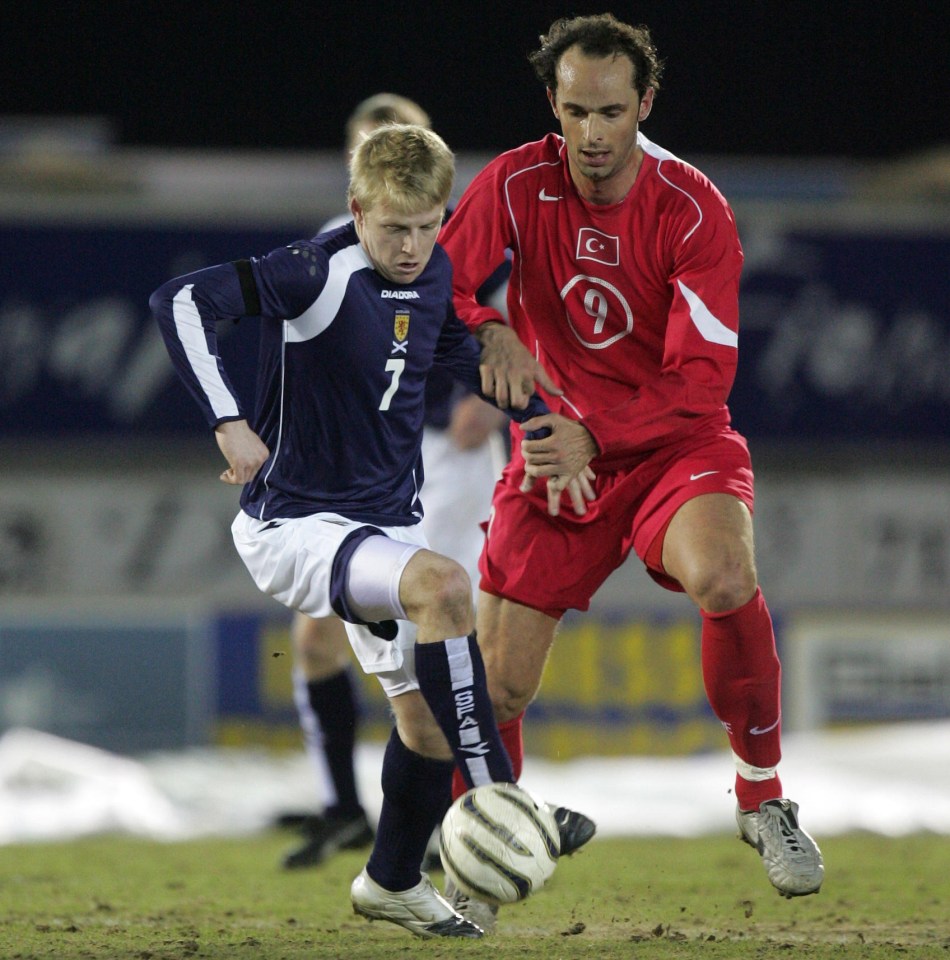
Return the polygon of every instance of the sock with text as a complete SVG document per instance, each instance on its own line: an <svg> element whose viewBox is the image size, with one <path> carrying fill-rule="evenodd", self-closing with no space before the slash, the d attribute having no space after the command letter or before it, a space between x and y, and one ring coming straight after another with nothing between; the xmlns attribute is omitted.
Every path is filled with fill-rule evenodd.
<svg viewBox="0 0 950 960"><path fill-rule="evenodd" d="M449 743L467 788L493 781L514 782L512 764L499 733L487 687L484 665L474 633L468 636L428 643L415 643L415 665L421 692Z"/></svg>
<svg viewBox="0 0 950 960"><path fill-rule="evenodd" d="M514 718L498 725L500 736L511 761L514 781L517 782L520 778L523 767L524 749L522 732L524 712ZM467 791L468 787L463 778L460 770L457 766L453 774L452 789L452 798L456 799Z"/></svg>

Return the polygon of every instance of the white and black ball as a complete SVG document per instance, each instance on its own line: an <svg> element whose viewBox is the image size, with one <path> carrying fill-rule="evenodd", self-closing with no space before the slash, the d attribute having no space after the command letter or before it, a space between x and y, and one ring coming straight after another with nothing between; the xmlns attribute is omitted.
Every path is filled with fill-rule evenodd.
<svg viewBox="0 0 950 960"><path fill-rule="evenodd" d="M559 853L559 833L553 814L548 807L519 786L508 783L492 783L473 788L454 802L443 819L440 834L441 857L446 874L464 894L495 904L510 904L524 899L541 888L553 874Z"/></svg>

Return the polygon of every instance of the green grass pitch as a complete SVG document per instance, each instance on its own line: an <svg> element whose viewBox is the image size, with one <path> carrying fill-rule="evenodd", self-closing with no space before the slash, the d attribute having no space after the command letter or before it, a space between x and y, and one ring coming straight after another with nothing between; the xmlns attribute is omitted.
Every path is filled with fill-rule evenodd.
<svg viewBox="0 0 950 960"><path fill-rule="evenodd" d="M859 834L824 839L826 878L821 894L786 902L772 890L755 853L732 836L695 839L599 839L560 865L548 887L525 903L502 909L497 935L483 941L423 941L390 924L365 921L351 913L347 887L365 860L365 851L344 853L316 870L289 873L278 869L280 855L295 840L291 834L275 831L256 836L167 844L113 836L69 842L0 847L0 956L8 960L191 960L286 960L489 957L493 960L517 960L719 958L871 960L923 960L950 956L950 837L921 835L895 839Z"/></svg>

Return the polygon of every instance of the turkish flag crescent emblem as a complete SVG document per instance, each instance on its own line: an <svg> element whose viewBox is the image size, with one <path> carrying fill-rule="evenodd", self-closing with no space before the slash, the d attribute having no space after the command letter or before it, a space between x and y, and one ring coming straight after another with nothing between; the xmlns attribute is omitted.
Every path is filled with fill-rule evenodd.
<svg viewBox="0 0 950 960"><path fill-rule="evenodd" d="M592 228L586 227L579 229L576 256L578 260L586 259L610 266L619 265L619 240L617 236L608 235Z"/></svg>

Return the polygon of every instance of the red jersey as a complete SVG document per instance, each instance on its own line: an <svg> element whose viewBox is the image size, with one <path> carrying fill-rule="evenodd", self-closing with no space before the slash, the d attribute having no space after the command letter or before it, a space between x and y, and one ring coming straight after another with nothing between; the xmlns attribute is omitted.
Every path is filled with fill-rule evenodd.
<svg viewBox="0 0 950 960"><path fill-rule="evenodd" d="M583 422L601 448L592 465L614 469L632 466L650 452L708 429L720 433L730 422L726 402L737 367L738 296L742 254L732 211L715 186L698 170L639 135L644 159L633 188L620 203L605 206L588 203L580 196L570 176L563 137L553 134L500 155L472 181L439 238L453 261L455 305L460 316L471 329L502 318L494 309L477 304L476 291L510 249L514 255L508 293L509 324L565 392L562 398L545 397L553 411Z"/></svg>

